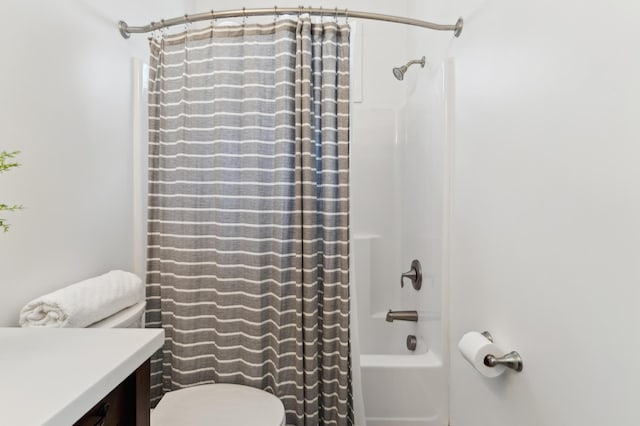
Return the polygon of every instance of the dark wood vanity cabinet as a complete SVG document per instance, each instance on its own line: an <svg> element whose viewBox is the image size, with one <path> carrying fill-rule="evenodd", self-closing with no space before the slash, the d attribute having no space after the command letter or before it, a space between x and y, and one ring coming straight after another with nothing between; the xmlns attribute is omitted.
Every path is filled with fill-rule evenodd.
<svg viewBox="0 0 640 426"><path fill-rule="evenodd" d="M130 375L75 423L74 426L150 426L150 361L148 360Z"/></svg>

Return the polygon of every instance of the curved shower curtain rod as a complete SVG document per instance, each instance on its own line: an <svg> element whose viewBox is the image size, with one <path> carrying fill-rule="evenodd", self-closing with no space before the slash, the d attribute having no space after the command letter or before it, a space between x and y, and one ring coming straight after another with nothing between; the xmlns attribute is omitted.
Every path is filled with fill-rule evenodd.
<svg viewBox="0 0 640 426"><path fill-rule="evenodd" d="M122 38L128 39L132 33L145 33L168 27L177 25L222 18L257 16L285 14L298 14L305 13L323 16L353 18L357 18L398 23L441 31L453 31L456 38L463 30L463 19L459 18L455 25L442 25L414 19L381 14L353 11L346 9L329 9L306 7L301 6L297 8L281 8L241 9L221 11L213 11L173 18L151 23L145 26L129 26L123 21L119 21L118 25Z"/></svg>

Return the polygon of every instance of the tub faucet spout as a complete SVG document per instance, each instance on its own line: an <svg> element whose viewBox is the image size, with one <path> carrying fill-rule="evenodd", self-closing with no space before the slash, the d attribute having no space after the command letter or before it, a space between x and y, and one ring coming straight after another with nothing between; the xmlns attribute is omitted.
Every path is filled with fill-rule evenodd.
<svg viewBox="0 0 640 426"><path fill-rule="evenodd" d="M418 315L417 311L395 311L389 310L385 318L387 322L392 322L395 320L409 321L416 322L418 321Z"/></svg>

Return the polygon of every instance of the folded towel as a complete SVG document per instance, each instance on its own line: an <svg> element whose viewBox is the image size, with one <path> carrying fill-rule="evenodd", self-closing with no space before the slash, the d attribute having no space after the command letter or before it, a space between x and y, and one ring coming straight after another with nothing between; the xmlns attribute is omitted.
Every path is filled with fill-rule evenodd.
<svg viewBox="0 0 640 426"><path fill-rule="evenodd" d="M37 326L82 328L108 317L126 308L144 300L144 287L139 277L129 272L114 270L100 276L85 280L37 298L25 305L20 312L20 326L25 327Z"/></svg>

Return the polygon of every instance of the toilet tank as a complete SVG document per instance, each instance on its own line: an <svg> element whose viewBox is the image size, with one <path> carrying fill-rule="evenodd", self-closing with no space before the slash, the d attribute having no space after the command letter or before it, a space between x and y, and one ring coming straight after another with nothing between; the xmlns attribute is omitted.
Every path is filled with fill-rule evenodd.
<svg viewBox="0 0 640 426"><path fill-rule="evenodd" d="M88 328L144 328L144 317L146 302L143 301L122 310L102 320L88 326Z"/></svg>

